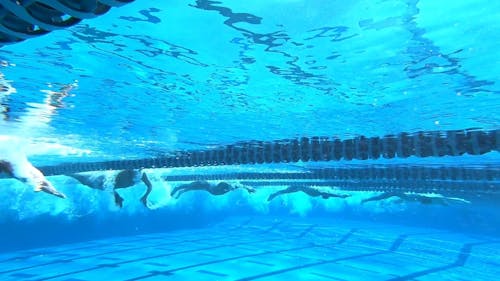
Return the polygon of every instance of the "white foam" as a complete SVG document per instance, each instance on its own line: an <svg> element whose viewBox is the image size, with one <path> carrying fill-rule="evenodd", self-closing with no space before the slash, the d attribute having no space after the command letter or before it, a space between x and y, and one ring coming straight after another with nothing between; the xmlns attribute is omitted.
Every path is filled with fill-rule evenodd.
<svg viewBox="0 0 500 281"><path fill-rule="evenodd" d="M306 216L313 210L322 209L332 213L341 212L347 208L378 213L389 212L398 212L404 210L408 207L408 203L398 203L398 198L391 198L380 201L371 201L361 205L362 200L380 193L366 192L353 192L337 191L343 194L347 193L353 195L345 199L335 198L326 199L313 198L301 192L279 196L270 202L266 201L269 195L286 187L267 187L257 189L255 193L250 193L241 188L220 196L214 196L205 191L197 191L187 192L178 199L174 199L170 195L171 189L180 183L167 182L161 179L164 174L169 172L168 169L146 169L145 171L154 188L148 198L148 208L153 210L166 208L185 211L208 212L218 210L233 209L241 207L250 207L258 213L268 213L271 206L285 208L301 216ZM80 184L74 179L66 176L50 177L51 181L55 187L68 196L65 200L46 194L32 192L27 186L16 181L2 180L1 184L9 187L4 190L3 199L0 203L0 209L8 209L17 211L19 219L28 219L44 214L63 216L70 220L92 214L99 214L100 217L117 213L134 214L148 212L140 200L146 189L145 184L141 181L133 187L117 190L124 200L122 210L115 205L112 190L116 174L120 171L107 171L98 173L90 172L86 174L97 176L105 175L105 191L93 189ZM238 185L238 181L228 181L229 184ZM10 138L0 138L0 140L5 140ZM7 150L7 154L12 152Z"/></svg>
<svg viewBox="0 0 500 281"><path fill-rule="evenodd" d="M56 138L34 138L12 135L0 135L0 157L8 157L8 159L14 159L21 154L26 157L43 155L50 156L82 156L92 154L91 150L69 146L59 143Z"/></svg>
<svg viewBox="0 0 500 281"><path fill-rule="evenodd" d="M31 177L30 173L33 167L27 158L23 150L22 139L10 138L4 136L0 136L0 160L4 160L8 162L12 165L13 171L15 176L19 178L30 179Z"/></svg>

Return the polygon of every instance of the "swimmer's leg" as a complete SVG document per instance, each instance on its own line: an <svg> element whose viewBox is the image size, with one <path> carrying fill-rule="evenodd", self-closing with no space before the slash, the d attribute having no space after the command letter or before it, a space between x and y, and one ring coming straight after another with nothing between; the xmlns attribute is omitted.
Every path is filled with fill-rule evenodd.
<svg viewBox="0 0 500 281"><path fill-rule="evenodd" d="M174 198L177 199L184 193L190 190L188 189L183 189L179 191L178 192Z"/></svg>
<svg viewBox="0 0 500 281"><path fill-rule="evenodd" d="M211 186L208 182L204 181L196 181L191 183L187 184L180 185L173 189L171 193L171 196L175 198L179 198L182 193L189 191L200 190L204 190L209 191L209 190ZM175 193L179 193L176 196Z"/></svg>
<svg viewBox="0 0 500 281"><path fill-rule="evenodd" d="M301 186L289 186L289 187L283 190L281 190L277 192L272 194L268 197L268 201L270 201L274 199L276 197L280 195L290 193L294 193L299 191L303 191L304 193L304 188Z"/></svg>
<svg viewBox="0 0 500 281"><path fill-rule="evenodd" d="M337 194L323 193L322 196L325 199L327 199L331 197L336 198L342 198L342 199L352 196L348 194Z"/></svg>
<svg viewBox="0 0 500 281"><path fill-rule="evenodd" d="M181 190L187 188L185 187L190 185L187 184L182 184L177 186L171 191L170 195L173 197L178 198L178 195L175 194L181 191Z"/></svg>
<svg viewBox="0 0 500 281"><path fill-rule="evenodd" d="M145 184L147 188L146 192L145 193L141 198L140 200L147 208L147 198L151 192L152 190L152 184L148 178L146 173L143 173L141 178L142 180Z"/></svg>
<svg viewBox="0 0 500 281"><path fill-rule="evenodd" d="M114 190L113 191L114 199L116 206L120 207L121 208L123 207L123 203L124 199Z"/></svg>
<svg viewBox="0 0 500 281"><path fill-rule="evenodd" d="M286 190L281 190L274 193L269 196L267 200L268 202L272 201L275 197L280 196L280 195L289 193L288 190L290 189L284 189Z"/></svg>
<svg viewBox="0 0 500 281"><path fill-rule="evenodd" d="M69 174L66 176L68 176L75 179L80 183L83 185L87 186L94 189L104 190L105 186L106 177L103 175L96 176L92 174Z"/></svg>
<svg viewBox="0 0 500 281"><path fill-rule="evenodd" d="M249 194L257 192L256 191L256 189L252 187L248 186L243 186L245 185L241 186L241 188L245 189Z"/></svg>

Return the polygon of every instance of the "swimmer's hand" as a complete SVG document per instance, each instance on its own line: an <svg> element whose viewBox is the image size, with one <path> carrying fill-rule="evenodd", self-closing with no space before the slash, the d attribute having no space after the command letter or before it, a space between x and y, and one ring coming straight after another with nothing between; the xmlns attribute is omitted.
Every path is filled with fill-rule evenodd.
<svg viewBox="0 0 500 281"><path fill-rule="evenodd" d="M62 198L66 198L66 196L62 193L58 191L47 181L39 183L35 188L35 191L42 191L53 195Z"/></svg>
<svg viewBox="0 0 500 281"><path fill-rule="evenodd" d="M56 190L54 186L47 180L40 170L31 165L28 167L30 176L27 180L27 182L33 185L36 192L42 191L56 196L62 198L66 198L66 196L62 193Z"/></svg>

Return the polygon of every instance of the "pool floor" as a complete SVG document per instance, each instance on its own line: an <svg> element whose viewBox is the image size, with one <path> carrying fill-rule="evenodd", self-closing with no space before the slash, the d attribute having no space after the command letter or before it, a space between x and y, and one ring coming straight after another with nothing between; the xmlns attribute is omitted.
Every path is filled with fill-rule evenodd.
<svg viewBox="0 0 500 281"><path fill-rule="evenodd" d="M288 280L371 280L495 280L500 274L500 239L484 236L469 235L441 230L343 220L325 220L255 217L236 217L206 228L123 237L1 254L0 259L0 280L62 280L71 281L98 280Z"/></svg>

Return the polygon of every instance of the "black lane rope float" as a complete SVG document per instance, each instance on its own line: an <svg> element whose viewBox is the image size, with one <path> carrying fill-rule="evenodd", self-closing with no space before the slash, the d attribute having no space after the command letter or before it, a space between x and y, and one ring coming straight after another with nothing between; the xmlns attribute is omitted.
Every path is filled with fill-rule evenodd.
<svg viewBox="0 0 500 281"><path fill-rule="evenodd" d="M161 177L166 181L212 181L235 180L328 180L349 181L372 180L405 180L424 181L429 180L452 181L476 181L491 182L496 181L500 182L500 168L493 166L464 167L460 166L420 166L400 165L370 166L364 167L349 167L321 168L297 172L238 172L228 173L168 175Z"/></svg>
<svg viewBox="0 0 500 281"><path fill-rule="evenodd" d="M14 43L46 34L54 30L61 29L72 26L78 23L83 19L92 18L106 13L112 7L117 7L134 1L132 0L0 0L0 46Z"/></svg>
<svg viewBox="0 0 500 281"><path fill-rule="evenodd" d="M383 158L429 157L460 156L465 154L478 155L500 150L500 130L481 130L467 129L465 130L430 131L411 133L402 133L380 137L371 137L359 136L344 140L328 137L309 137L271 141L252 141L220 146L213 149L203 150L179 151L161 157L96 162L65 163L53 166L38 167L47 176L93 171L157 168L169 168L249 164L286 163L317 161L363 160Z"/></svg>

